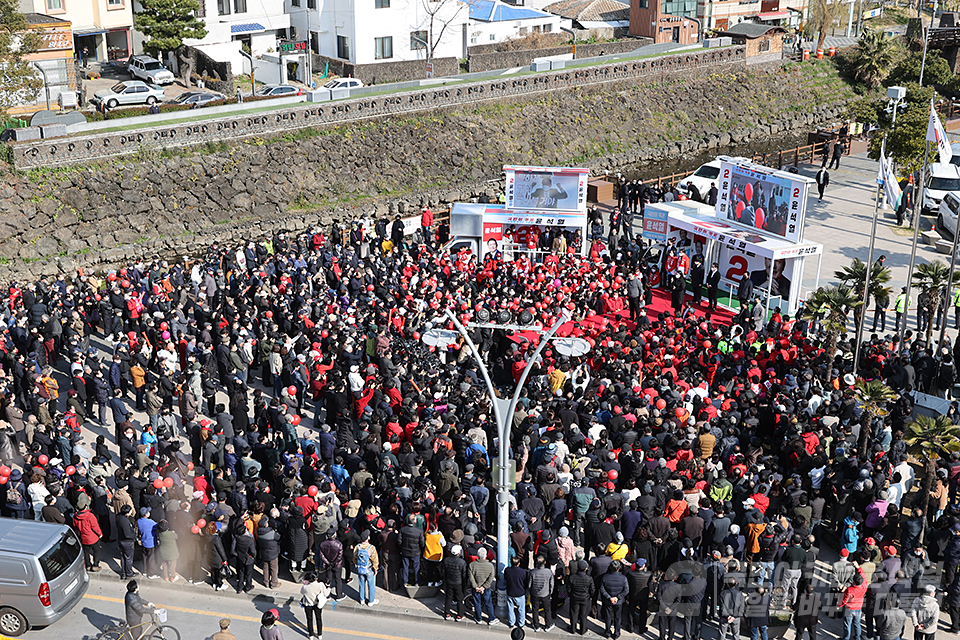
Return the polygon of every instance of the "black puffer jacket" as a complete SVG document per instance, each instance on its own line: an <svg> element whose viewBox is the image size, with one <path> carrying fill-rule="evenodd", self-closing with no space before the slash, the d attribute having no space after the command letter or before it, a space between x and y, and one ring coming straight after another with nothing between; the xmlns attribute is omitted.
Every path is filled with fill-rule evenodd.
<svg viewBox="0 0 960 640"><path fill-rule="evenodd" d="M302 515L302 509L295 506L291 508L291 515L287 522L286 535L286 547L290 555L291 561L300 562L306 558L308 551L308 537L306 529L306 521Z"/></svg>
<svg viewBox="0 0 960 640"><path fill-rule="evenodd" d="M596 589L594 579L586 573L579 570L576 563L571 563L572 567L571 574L568 579L570 592L570 597L572 601L582 602L589 601L592 599Z"/></svg>
<svg viewBox="0 0 960 640"><path fill-rule="evenodd" d="M442 561L442 568L444 584L445 587L461 587L466 584L467 578L467 565L464 559L458 556L452 555L447 555Z"/></svg>

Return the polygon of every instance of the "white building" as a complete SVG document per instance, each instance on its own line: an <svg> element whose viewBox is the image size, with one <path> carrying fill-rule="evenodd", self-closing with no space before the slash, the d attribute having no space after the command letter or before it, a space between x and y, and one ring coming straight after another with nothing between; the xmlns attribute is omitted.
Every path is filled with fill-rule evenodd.
<svg viewBox="0 0 960 640"><path fill-rule="evenodd" d="M402 61L425 60L429 58L465 57L465 42L468 19L467 5L459 0L286 0L286 7L295 39L308 41L311 50L321 55L344 60L357 65Z"/></svg>
<svg viewBox="0 0 960 640"><path fill-rule="evenodd" d="M133 24L133 0L19 0L19 10L23 13L32 13L45 15L71 23L74 49L81 62L105 62L126 60L131 54L131 31Z"/></svg>
<svg viewBox="0 0 960 640"><path fill-rule="evenodd" d="M257 58L277 51L278 40L285 37L290 26L290 17L284 13L284 0L199 0L202 9L198 16L206 23L207 36L201 40L185 39L185 44L196 47L215 60L230 62L234 75L250 72L250 64L239 52L243 50Z"/></svg>
<svg viewBox="0 0 960 640"><path fill-rule="evenodd" d="M564 20L561 16L525 6L516 6L497 0L471 0L469 12L470 17L469 38L469 46L498 43L539 32L546 33L559 33Z"/></svg>

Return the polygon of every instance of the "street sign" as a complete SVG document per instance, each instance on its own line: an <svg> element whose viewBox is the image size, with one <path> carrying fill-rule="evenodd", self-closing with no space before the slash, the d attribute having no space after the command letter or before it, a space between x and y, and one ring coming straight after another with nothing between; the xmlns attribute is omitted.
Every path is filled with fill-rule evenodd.
<svg viewBox="0 0 960 640"><path fill-rule="evenodd" d="M278 44L278 48L281 53L301 52L307 50L307 41L300 41L298 42L281 42Z"/></svg>
<svg viewBox="0 0 960 640"><path fill-rule="evenodd" d="M882 6L865 12L864 11L863 18L866 19L878 17L882 17L883 10Z"/></svg>
<svg viewBox="0 0 960 640"><path fill-rule="evenodd" d="M426 78L433 78L434 76L434 66L432 62L427 62L426 65Z"/></svg>

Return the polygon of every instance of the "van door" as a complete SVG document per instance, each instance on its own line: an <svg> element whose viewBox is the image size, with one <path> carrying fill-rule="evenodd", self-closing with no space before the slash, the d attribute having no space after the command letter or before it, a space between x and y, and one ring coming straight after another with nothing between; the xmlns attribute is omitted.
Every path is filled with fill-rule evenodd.
<svg viewBox="0 0 960 640"><path fill-rule="evenodd" d="M53 609L58 610L68 602L78 589L84 587L88 579L82 563L82 549L79 541L74 533L66 528L59 539L54 542L48 550L39 556L39 564L43 575L41 582L47 582L50 591L51 605Z"/></svg>
<svg viewBox="0 0 960 640"><path fill-rule="evenodd" d="M39 603L37 597L38 583L30 559L15 557L0 557L0 607L9 606L29 616L28 612L35 609Z"/></svg>

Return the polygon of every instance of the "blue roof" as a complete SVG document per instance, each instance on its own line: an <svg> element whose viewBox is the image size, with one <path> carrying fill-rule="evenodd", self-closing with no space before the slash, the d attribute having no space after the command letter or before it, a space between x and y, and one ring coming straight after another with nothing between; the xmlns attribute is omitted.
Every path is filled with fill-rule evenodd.
<svg viewBox="0 0 960 640"><path fill-rule="evenodd" d="M534 9L510 5L498 0L473 0L469 5L469 15L471 19L487 22L504 22L535 18L552 17L552 14Z"/></svg>
<svg viewBox="0 0 960 640"><path fill-rule="evenodd" d="M237 24L231 25L231 33L242 33L260 31L265 31L265 27L258 23L246 23L244 24Z"/></svg>

